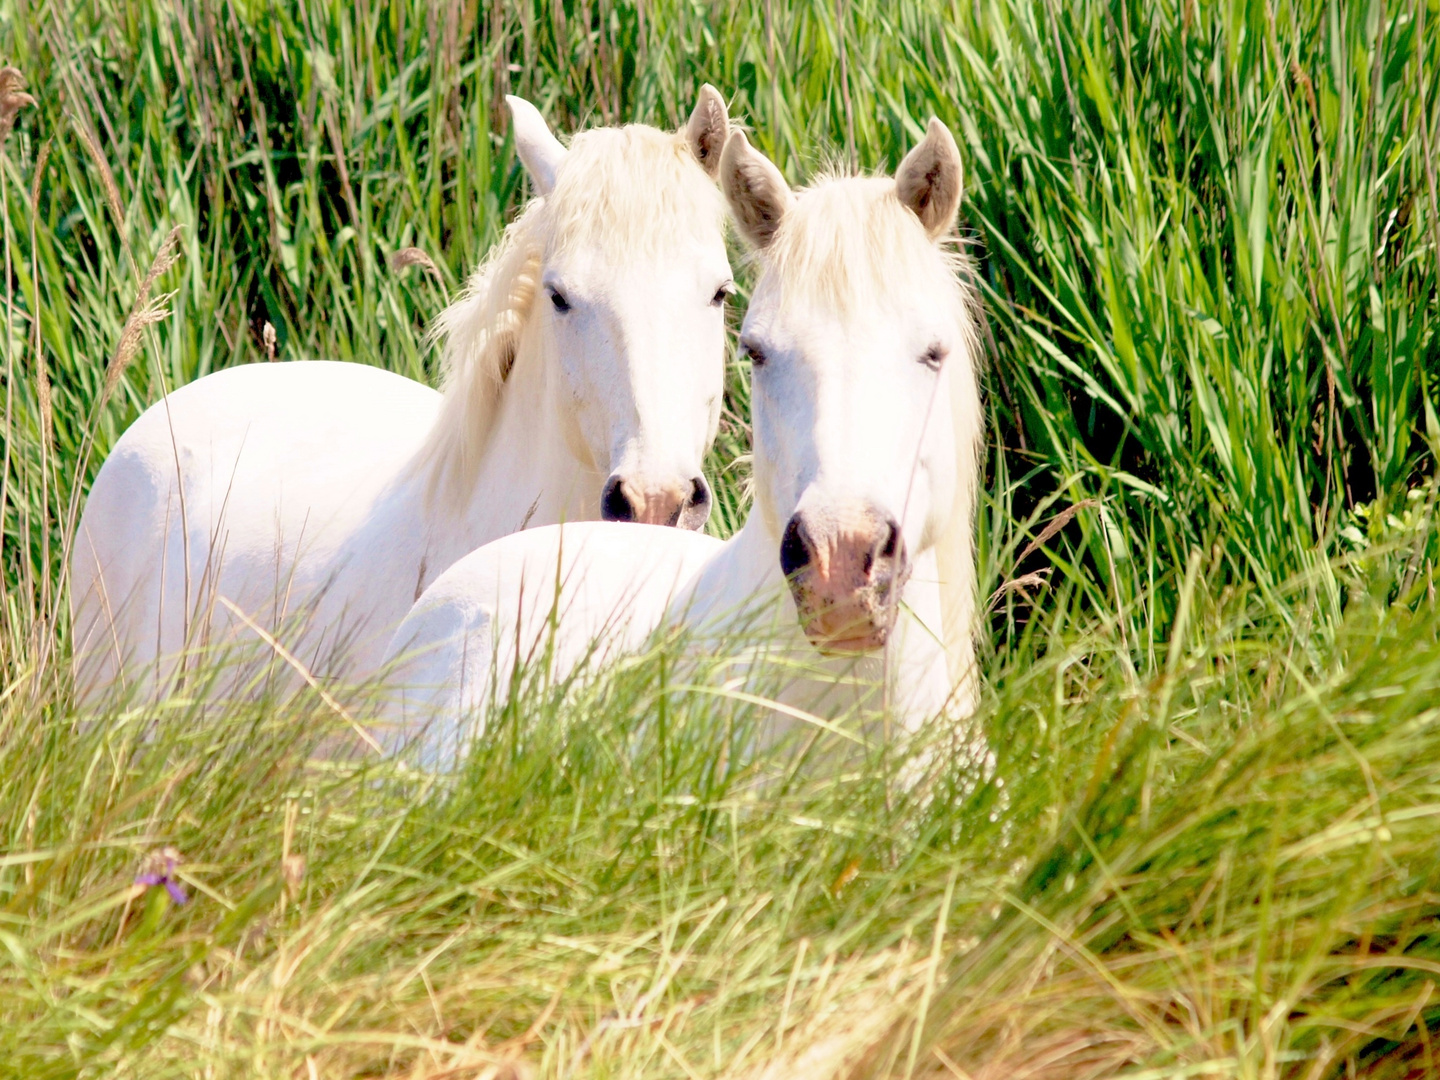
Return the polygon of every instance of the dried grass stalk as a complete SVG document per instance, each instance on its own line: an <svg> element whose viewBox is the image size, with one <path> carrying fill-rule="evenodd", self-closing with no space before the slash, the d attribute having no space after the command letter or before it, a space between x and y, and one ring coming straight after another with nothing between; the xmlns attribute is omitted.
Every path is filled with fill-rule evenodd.
<svg viewBox="0 0 1440 1080"><path fill-rule="evenodd" d="M910 1042L905 1030L916 1021L916 1012L931 966L904 947L871 957L858 957L841 965L831 978L819 981L811 991L783 1009L776 1032L775 1047L764 1061L728 1074L729 1080L851 1080L864 1076L890 1075L898 1048Z"/></svg>
<svg viewBox="0 0 1440 1080"><path fill-rule="evenodd" d="M52 390L43 353L38 342L39 333L37 329L37 342L35 350L37 373L37 393L41 418L43 447L46 451L53 454L54 448L54 415Z"/></svg>
<svg viewBox="0 0 1440 1080"><path fill-rule="evenodd" d="M996 604L1009 593L1018 592L1026 599L1030 599L1030 590L1039 590L1047 586L1053 567L1045 567L1039 570L1007 580L990 595L987 609L993 609Z"/></svg>
<svg viewBox="0 0 1440 1080"><path fill-rule="evenodd" d="M37 376L37 392L41 417L42 438L45 449L53 452L54 440L53 397L42 347L40 321L37 317L34 321L34 348ZM38 206L41 182L52 148L52 140L47 139L41 148L34 168L30 196L30 204L33 238L38 220ZM35 287L38 295L39 284L38 266L35 275Z"/></svg>
<svg viewBox="0 0 1440 1080"><path fill-rule="evenodd" d="M118 345L107 367L101 402L107 401L139 350L145 328L162 320L170 313L167 304L173 294L165 294L152 299L151 294L155 281L175 263L179 256L179 242L183 234L183 226L176 225L169 233L162 244L142 281L123 328Z"/></svg>
<svg viewBox="0 0 1440 1080"><path fill-rule="evenodd" d="M25 80L21 72L16 68L8 66L0 69L0 146L7 140L12 130L16 116L22 107L36 105L36 100L30 95L24 92Z"/></svg>
<svg viewBox="0 0 1440 1080"><path fill-rule="evenodd" d="M1062 529L1082 510L1099 505L1099 499L1089 498L1069 506L1050 520L1038 536L1023 549L1016 560L1016 567L1022 564L1028 556L1040 548Z"/></svg>
<svg viewBox="0 0 1440 1080"><path fill-rule="evenodd" d="M47 138L40 150L33 171L30 195L30 206L32 217L38 217L38 206L41 182L45 170L52 150L53 139Z"/></svg>
<svg viewBox="0 0 1440 1080"><path fill-rule="evenodd" d="M100 174L106 198L114 221L123 236L125 225L125 218L118 188L108 161L101 152L87 125L72 114L72 123L81 141Z"/></svg>

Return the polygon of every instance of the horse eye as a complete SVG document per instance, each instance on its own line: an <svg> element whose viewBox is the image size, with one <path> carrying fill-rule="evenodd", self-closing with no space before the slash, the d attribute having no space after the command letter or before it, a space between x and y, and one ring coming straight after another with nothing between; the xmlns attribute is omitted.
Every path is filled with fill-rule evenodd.
<svg viewBox="0 0 1440 1080"><path fill-rule="evenodd" d="M711 306L718 308L723 306L727 298L733 294L734 290L733 283L727 281L718 288L710 302Z"/></svg>
<svg viewBox="0 0 1440 1080"><path fill-rule="evenodd" d="M561 292L552 288L550 292L551 301L556 311L560 313L565 313L571 309L571 305Z"/></svg>
<svg viewBox="0 0 1440 1080"><path fill-rule="evenodd" d="M767 358L763 350L754 342L742 340L740 344L740 352L748 357L753 367L759 367L764 365Z"/></svg>
<svg viewBox="0 0 1440 1080"><path fill-rule="evenodd" d="M947 350L938 342L928 347L920 358L921 363L931 370L938 371L941 367L947 355Z"/></svg>

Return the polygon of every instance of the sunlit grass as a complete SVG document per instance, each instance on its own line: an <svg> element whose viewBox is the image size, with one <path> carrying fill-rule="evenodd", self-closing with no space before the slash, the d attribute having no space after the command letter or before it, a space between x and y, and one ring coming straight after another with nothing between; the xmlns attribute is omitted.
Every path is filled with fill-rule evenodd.
<svg viewBox="0 0 1440 1080"><path fill-rule="evenodd" d="M29 80L0 156L4 251L3 679L0 688L0 1073L33 1076L830 1076L1422 1076L1434 1073L1440 997L1435 497L1440 10L1429 4L916 2L499 5L0 2L0 56ZM332 356L434 379L423 331L527 193L504 136L503 91L532 96L558 129L635 119L678 126L707 80L796 184L828 165L891 169L934 112L955 129L967 169L961 233L975 246L990 327L988 496L980 520L981 588L991 604L981 722L994 762L978 769L937 725L929 744L793 758L794 743L757 752L760 716L740 698L676 687L677 642L558 690L538 680L499 710L458 773L433 776L357 744L351 722L370 723L365 694L222 703L202 669L173 700L78 716L70 703L63 563L78 501L117 434L165 389L239 362ZM711 475L721 535L744 520L749 373L735 364ZM124 356L147 270L177 225L178 257L149 295L169 312ZM168 845L187 904L134 881ZM692 677L723 688L725 657ZM752 276L736 249L739 315Z"/></svg>

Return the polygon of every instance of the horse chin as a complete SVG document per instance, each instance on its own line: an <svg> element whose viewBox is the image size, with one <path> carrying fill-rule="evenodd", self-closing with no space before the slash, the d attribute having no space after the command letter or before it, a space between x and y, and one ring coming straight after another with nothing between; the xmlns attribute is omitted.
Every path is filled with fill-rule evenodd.
<svg viewBox="0 0 1440 1080"><path fill-rule="evenodd" d="M805 612L802 607L801 625L810 644L825 656L852 657L872 653L884 648L895 622L895 605L865 602L873 598L863 597L853 603L828 606L819 611Z"/></svg>
<svg viewBox="0 0 1440 1080"><path fill-rule="evenodd" d="M806 573L798 574L790 583L800 624L810 644L825 656L859 656L883 649L898 619L897 593L906 580L903 573L897 576L888 575L883 579L832 599L816 594Z"/></svg>
<svg viewBox="0 0 1440 1080"><path fill-rule="evenodd" d="M866 655L883 649L888 639L888 631L882 628L873 628L869 634L840 638L813 635L807 630L807 637L811 644L825 657L854 657Z"/></svg>

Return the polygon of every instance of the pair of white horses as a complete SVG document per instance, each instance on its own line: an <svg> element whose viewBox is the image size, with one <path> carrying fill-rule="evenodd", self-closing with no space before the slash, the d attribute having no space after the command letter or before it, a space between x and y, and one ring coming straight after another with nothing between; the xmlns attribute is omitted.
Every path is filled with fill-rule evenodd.
<svg viewBox="0 0 1440 1080"><path fill-rule="evenodd" d="M564 148L531 104L510 98L516 146L538 194L439 321L447 376L444 394L375 367L319 362L251 365L215 373L165 396L124 434L99 472L82 518L71 565L77 686L83 695L164 690L194 651L258 637L311 679L389 679L398 721L454 724L482 709L543 636L562 672L580 661L604 635L607 650L631 648L663 624L719 629L737 613L768 609L786 647L881 680L907 728L945 709L968 711L975 689L973 528L981 421L977 381L976 299L946 244L961 196L961 161L951 133L935 119L893 178L831 178L793 193L775 167L730 126L722 97L707 85L684 129L674 134L639 125L583 132ZM723 388L726 299L733 289L723 234L726 204L762 266L739 341L752 367L754 510L728 543L701 535L711 498L699 465L716 432ZM826 699L824 674L814 665L781 693L802 708Z"/></svg>

